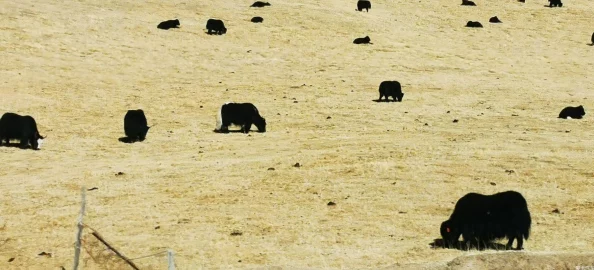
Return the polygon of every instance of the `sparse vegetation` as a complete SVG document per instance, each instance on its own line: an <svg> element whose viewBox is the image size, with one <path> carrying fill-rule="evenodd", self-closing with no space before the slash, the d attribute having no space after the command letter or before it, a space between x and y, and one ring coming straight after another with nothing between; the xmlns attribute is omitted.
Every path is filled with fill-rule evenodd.
<svg viewBox="0 0 594 270"><path fill-rule="evenodd" d="M589 41L594 1L574 0L560 8L545 8L546 1L481 1L472 14L456 0L414 1L375 0L369 12L355 12L356 1L318 0L275 1L263 9L248 8L253 1L142 1L120 0L41 1L4 1L0 10L0 95L0 110L32 115L46 140L41 151L25 151L12 147L0 147L0 269L71 269L81 186L97 189L87 193L87 215L84 222L97 229L126 255L135 258L169 248L175 251L177 269L227 269L272 266L326 269L376 269L397 264L423 267L444 264L464 254L508 254L518 261L536 252L573 253L594 250L593 116L577 121L557 119L560 108L576 103L594 109L594 59ZM439 224L449 216L457 199L469 192L488 194L512 189L524 194L534 222L524 252L479 252L432 248L428 245L439 236ZM213 133L218 108L226 101L254 103L267 122L267 133ZM142 108L152 128L145 142L134 144L120 143L126 110ZM101 269L102 261L117 269L120 264L98 244L83 252L81 263L84 269ZM406 96L403 102L376 103L380 81L398 79ZM222 18L229 32L221 36L205 34L205 25L208 18ZM468 20L486 21L496 13L504 23L476 30L463 27ZM137 261L142 269L164 269L165 259L155 258ZM182 27L165 31L155 28L159 21L178 17ZM372 35L374 46L352 46L353 37ZM248 20L257 14L267 21L257 26ZM491 258L484 262L498 269L502 261ZM53 254L51 258L36 255L43 251ZM242 236L229 235L240 228Z"/></svg>

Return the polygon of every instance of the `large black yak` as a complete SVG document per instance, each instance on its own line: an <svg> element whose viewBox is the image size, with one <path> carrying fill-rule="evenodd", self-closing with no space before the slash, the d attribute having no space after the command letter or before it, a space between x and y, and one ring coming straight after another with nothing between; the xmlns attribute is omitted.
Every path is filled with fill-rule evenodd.
<svg viewBox="0 0 594 270"><path fill-rule="evenodd" d="M252 124L256 125L259 132L266 132L266 122L264 118L260 116L257 108L251 103L225 103L219 110L217 121L216 132L226 133L229 132L228 128L231 124L241 126L242 133L249 133Z"/></svg>
<svg viewBox="0 0 594 270"><path fill-rule="evenodd" d="M380 95L379 100L380 102L382 99L382 97L385 97L385 100L389 102L388 97L392 97L393 101L396 101L401 102L403 98L404 93L403 95L401 88L401 84L397 81L384 81L380 83L379 90Z"/></svg>
<svg viewBox="0 0 594 270"><path fill-rule="evenodd" d="M583 106L581 104L580 106L574 107L565 107L560 113L558 117L558 118L562 118L565 119L569 117L573 119L582 119L582 118L585 114L585 110Z"/></svg>
<svg viewBox="0 0 594 270"><path fill-rule="evenodd" d="M44 137L39 134L35 119L28 115L22 116L15 113L7 112L0 119L0 146L4 140L8 146L11 139L16 139L20 140L20 147L24 149L31 145L31 148L35 150L40 150Z"/></svg>
<svg viewBox="0 0 594 270"><path fill-rule="evenodd" d="M367 13L368 11L371 7L371 5L370 1L366 0L359 0L357 3L357 10L359 11L363 11L361 10L365 9Z"/></svg>
<svg viewBox="0 0 594 270"><path fill-rule="evenodd" d="M528 239L531 225L531 218L526 201L520 193L513 191L507 191L490 195L484 195L476 193L468 193L457 201L455 208L449 219L441 224L440 232L444 242L444 247L454 247L458 243L458 239L462 234L464 241L464 246L468 247L473 244L479 248L486 245L494 240L506 237L510 240L506 245L506 249L511 249L514 239L518 240L516 250L521 250L523 245L523 240Z"/></svg>
<svg viewBox="0 0 594 270"><path fill-rule="evenodd" d="M206 28L209 31L207 32L210 36L213 32L218 35L226 34L227 30L227 29L225 26L223 21L218 19L210 19L207 21Z"/></svg>
<svg viewBox="0 0 594 270"><path fill-rule="evenodd" d="M142 109L136 110L128 110L124 118L124 127L125 135L128 137L122 140L122 141L131 143L132 142L140 141L144 141L147 133L150 127L147 124L147 120L144 113Z"/></svg>

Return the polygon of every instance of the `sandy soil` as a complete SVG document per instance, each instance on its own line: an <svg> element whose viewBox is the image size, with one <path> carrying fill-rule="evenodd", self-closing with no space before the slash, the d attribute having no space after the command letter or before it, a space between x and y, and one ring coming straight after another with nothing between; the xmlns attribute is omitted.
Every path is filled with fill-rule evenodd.
<svg viewBox="0 0 594 270"><path fill-rule="evenodd" d="M46 142L41 152L0 146L0 269L71 269L81 186L99 188L88 192L85 222L131 259L173 249L178 269L227 269L278 266L284 269L374 269L403 265L443 265L466 254L509 254L505 252L469 252L431 248L429 244L439 236L439 224L449 217L456 199L469 192L493 193L508 190L520 191L527 199L533 220L532 232L523 252L511 253L510 258L519 261L533 253L558 254L594 251L594 129L590 109L594 108L594 47L588 46L594 28L592 0L567 1L563 8L545 8L546 1L477 1L478 7L461 7L458 0L374 1L369 13L354 12L356 1L273 1L271 8L248 8L252 1L145 1L117 0L4 1L0 6L0 111L33 115ZM268 133L220 134L212 132L219 106L226 101L253 102L268 121ZM124 112L142 107L152 127L144 143L122 144ZM82 264L85 269L121 269L125 267L97 243L86 229ZM400 80L405 94L403 103L375 103L382 80ZM555 117L564 106L584 105L587 114L583 120L562 120ZM229 32L223 36L206 36L204 26L208 18L223 18ZM166 269L167 257L162 254L134 260L142 269ZM155 28L161 20L180 18L182 28L165 31ZM355 46L352 39L369 35L374 45ZM467 20L480 20L484 29L463 28ZM490 16L498 16L504 23L496 25L487 23ZM489 257L492 269L500 267L498 257ZM263 16L264 24L250 23L252 16ZM42 252L52 253L51 257L37 255Z"/></svg>

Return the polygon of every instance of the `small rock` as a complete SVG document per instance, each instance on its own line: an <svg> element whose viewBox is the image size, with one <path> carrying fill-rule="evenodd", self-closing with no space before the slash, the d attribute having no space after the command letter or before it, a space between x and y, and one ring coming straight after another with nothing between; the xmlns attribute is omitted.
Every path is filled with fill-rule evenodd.
<svg viewBox="0 0 594 270"><path fill-rule="evenodd" d="M459 120L458 119L454 119L453 122L454 123L458 123Z"/></svg>
<svg viewBox="0 0 594 270"><path fill-rule="evenodd" d="M240 231L234 230L236 231L232 231L230 235L233 236L241 236L243 233Z"/></svg>
<svg viewBox="0 0 594 270"><path fill-rule="evenodd" d="M293 103L297 103L299 102L295 100L294 102L293 100Z"/></svg>
<svg viewBox="0 0 594 270"><path fill-rule="evenodd" d="M427 123L425 123L424 126L429 126L429 124Z"/></svg>
<svg viewBox="0 0 594 270"><path fill-rule="evenodd" d="M570 133L572 131L570 130L566 130L565 133Z"/></svg>
<svg viewBox="0 0 594 270"><path fill-rule="evenodd" d="M158 226L154 227L155 231L157 229L160 229L160 226Z"/></svg>
<svg viewBox="0 0 594 270"><path fill-rule="evenodd" d="M87 191L97 190L99 188L96 187L92 187L94 188L87 189Z"/></svg>
<svg viewBox="0 0 594 270"><path fill-rule="evenodd" d="M238 260L239 263L243 262L241 261L243 260Z"/></svg>
<svg viewBox="0 0 594 270"><path fill-rule="evenodd" d="M553 210L552 213L558 214L562 214L562 212L558 209L557 208Z"/></svg>
<svg viewBox="0 0 594 270"><path fill-rule="evenodd" d="M126 174L122 172L119 172L114 175L119 176Z"/></svg>
<svg viewBox="0 0 594 270"><path fill-rule="evenodd" d="M52 255L51 253L42 252L37 255L39 256L43 256L50 257L51 259Z"/></svg>
<svg viewBox="0 0 594 270"><path fill-rule="evenodd" d="M200 104L199 108L203 108L202 104L201 106Z"/></svg>
<svg viewBox="0 0 594 270"><path fill-rule="evenodd" d="M198 151L198 153L203 153L203 151Z"/></svg>
<svg viewBox="0 0 594 270"><path fill-rule="evenodd" d="M9 258L8 262L10 262L14 261L15 258Z"/></svg>
<svg viewBox="0 0 594 270"><path fill-rule="evenodd" d="M408 212L400 211L397 213L402 214L406 214Z"/></svg>
<svg viewBox="0 0 594 270"><path fill-rule="evenodd" d="M496 186L496 183L494 182L490 182L490 185L495 186Z"/></svg>
<svg viewBox="0 0 594 270"><path fill-rule="evenodd" d="M296 163L292 166L298 168L301 167L301 164L297 162L298 163Z"/></svg>
<svg viewBox="0 0 594 270"><path fill-rule="evenodd" d="M266 170L270 171L274 171L276 169L272 167L271 167Z"/></svg>
<svg viewBox="0 0 594 270"><path fill-rule="evenodd" d="M515 173L515 171L510 169L509 170L505 170L506 173L510 174Z"/></svg>
<svg viewBox="0 0 594 270"><path fill-rule="evenodd" d="M449 111L445 112L449 114L451 112Z"/></svg>
<svg viewBox="0 0 594 270"><path fill-rule="evenodd" d="M326 204L329 206L334 206L337 204L331 201Z"/></svg>
<svg viewBox="0 0 594 270"><path fill-rule="evenodd" d="M512 114L512 116L520 116L517 114Z"/></svg>
<svg viewBox="0 0 594 270"><path fill-rule="evenodd" d="M333 117L329 116L325 119L331 119Z"/></svg>

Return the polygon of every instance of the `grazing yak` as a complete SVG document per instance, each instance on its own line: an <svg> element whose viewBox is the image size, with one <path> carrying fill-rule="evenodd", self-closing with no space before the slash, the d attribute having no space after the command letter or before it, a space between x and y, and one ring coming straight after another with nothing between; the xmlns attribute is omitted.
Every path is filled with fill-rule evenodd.
<svg viewBox="0 0 594 270"><path fill-rule="evenodd" d="M8 146L11 139L16 139L20 140L20 147L23 149L28 148L29 144L33 150L40 150L44 137L39 134L35 119L28 115L22 116L15 113L7 112L0 119L0 146L4 140Z"/></svg>
<svg viewBox="0 0 594 270"><path fill-rule="evenodd" d="M497 16L493 16L495 17L491 17L489 20L490 23L502 23Z"/></svg>
<svg viewBox="0 0 594 270"><path fill-rule="evenodd" d="M440 232L444 242L444 247L450 248L455 246L458 242L459 235L463 236L465 246L469 248L469 244L474 244L480 249L481 245L485 246L494 240L506 237L510 240L506 245L506 249L511 249L515 238L517 242L516 250L522 249L524 239L528 240L531 226L531 218L525 198L519 193L515 191L507 191L490 195L484 195L476 193L468 193L457 201L454 210L449 219L441 224Z"/></svg>
<svg viewBox="0 0 594 270"><path fill-rule="evenodd" d="M229 132L228 128L231 124L241 126L241 132L248 134L253 123L256 126L259 132L266 132L266 123L265 118L261 117L257 108L251 103L233 103L229 102L222 105L219 111L217 119L217 125L215 130L216 132L227 133Z"/></svg>
<svg viewBox="0 0 594 270"><path fill-rule="evenodd" d="M590 44L594 46L594 34L593 32L591 39L591 41L592 43Z"/></svg>
<svg viewBox="0 0 594 270"><path fill-rule="evenodd" d="M180 23L178 19L174 19L176 20L170 20L164 21L158 24L157 28L160 29L167 30L171 28L178 28L180 25Z"/></svg>
<svg viewBox="0 0 594 270"><path fill-rule="evenodd" d="M462 4L460 5L469 6L476 6L476 4L472 1L466 0L462 0Z"/></svg>
<svg viewBox="0 0 594 270"><path fill-rule="evenodd" d="M253 17L251 20L251 22L256 23L261 23L263 22L263 18L261 17Z"/></svg>
<svg viewBox="0 0 594 270"><path fill-rule="evenodd" d="M567 117L569 117L573 119L583 119L581 118L585 115L585 111L583 106L581 104L580 106L574 107L567 107L561 110L561 111L558 117L559 118L567 119Z"/></svg>
<svg viewBox="0 0 594 270"><path fill-rule="evenodd" d="M549 7L562 7L563 5L564 4L560 1L562 0L549 0Z"/></svg>
<svg viewBox="0 0 594 270"><path fill-rule="evenodd" d="M401 102L403 98L404 93L403 95L401 88L401 84L397 81L384 81L380 83L379 90L380 96L378 100L381 101L383 96L384 98L385 96L385 101L389 101L388 97L392 97L393 101L396 101Z"/></svg>
<svg viewBox="0 0 594 270"><path fill-rule="evenodd" d="M144 141L147 133L150 127L147 126L147 120L144 113L142 109L136 110L128 110L124 118L124 130L127 137L127 142Z"/></svg>
<svg viewBox="0 0 594 270"><path fill-rule="evenodd" d="M482 28L483 27L481 23L477 21L468 21L466 25L466 27L478 28Z"/></svg>
<svg viewBox="0 0 594 270"><path fill-rule="evenodd" d="M371 7L371 5L370 1L366 0L359 0L357 3L357 11L362 11L364 8L368 13L368 11Z"/></svg>
<svg viewBox="0 0 594 270"><path fill-rule="evenodd" d="M208 33L210 36L213 32L218 35L226 34L227 30L222 20L214 19L209 19L207 22L206 27L208 31Z"/></svg>
<svg viewBox="0 0 594 270"><path fill-rule="evenodd" d="M369 42L371 41L370 40L369 36L367 36L363 38L357 38L352 42L355 44L373 44Z"/></svg>
<svg viewBox="0 0 594 270"><path fill-rule="evenodd" d="M257 1L253 3L250 7L257 7L261 8L259 7L271 6L271 4L267 2Z"/></svg>

